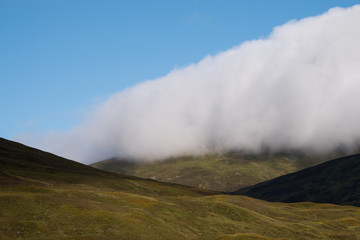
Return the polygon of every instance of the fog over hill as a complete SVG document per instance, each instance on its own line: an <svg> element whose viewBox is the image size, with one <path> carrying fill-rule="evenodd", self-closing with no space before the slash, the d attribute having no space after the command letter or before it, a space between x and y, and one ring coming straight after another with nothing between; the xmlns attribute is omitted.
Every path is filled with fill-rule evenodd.
<svg viewBox="0 0 360 240"><path fill-rule="evenodd" d="M212 152L220 152L235 149L258 151L265 147L274 151L284 148L310 148L317 151L326 151L341 145L349 149L353 148L360 137L360 126L358 122L360 115L359 99L360 77L360 5L349 8L334 8L321 15L287 23L274 29L271 35L266 38L245 42L215 56L208 56L198 63L179 69L175 69L163 77L145 82L115 94L88 114L83 124L69 131L46 136L37 143L31 141L30 144L79 161L88 162L115 156L131 159L140 159L151 160L186 154L202 154ZM246 29L234 29L234 31L246 31Z"/></svg>

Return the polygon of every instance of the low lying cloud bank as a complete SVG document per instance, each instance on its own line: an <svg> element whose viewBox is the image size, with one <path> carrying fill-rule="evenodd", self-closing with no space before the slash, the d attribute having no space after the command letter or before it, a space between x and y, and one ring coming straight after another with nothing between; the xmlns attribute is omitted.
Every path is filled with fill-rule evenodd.
<svg viewBox="0 0 360 240"><path fill-rule="evenodd" d="M198 63L183 68L174 70L164 77L139 84L131 88L115 94L88 116L87 120L80 126L68 132L48 136L42 140L42 148L67 157L87 163L115 156L133 159L151 160L186 154L200 154L226 151L236 149L254 151L260 151L264 146L275 151L284 148L310 148L317 151L327 151L340 145L352 148L360 137L360 5L345 9L335 7L322 15L291 22L276 28L268 38L246 42L229 50L214 56L208 56Z"/></svg>

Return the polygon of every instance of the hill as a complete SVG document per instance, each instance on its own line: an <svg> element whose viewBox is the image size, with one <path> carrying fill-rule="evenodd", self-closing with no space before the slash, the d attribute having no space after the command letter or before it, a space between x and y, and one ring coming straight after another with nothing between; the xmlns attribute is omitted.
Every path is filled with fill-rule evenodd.
<svg viewBox="0 0 360 240"><path fill-rule="evenodd" d="M342 204L360 206L360 154L358 154L333 160L290 174L279 177L272 180L260 183L250 187L244 188L234 192L234 194L241 194L268 201L291 202L310 202L327 203Z"/></svg>
<svg viewBox="0 0 360 240"><path fill-rule="evenodd" d="M168 184L101 171L60 157L0 138L0 239L153 239L358 239L360 235L360 209L352 206L340 206L328 204L300 203L293 204L279 203L272 203L243 196L224 195L214 192L172 184Z"/></svg>
<svg viewBox="0 0 360 240"><path fill-rule="evenodd" d="M104 170L144 178L149 178L164 182L168 182L180 184L188 186L217 191L229 192L261 182L311 166L315 165L325 160L329 156L309 155L299 152L288 152L273 154L247 154L236 152L230 152L226 154L218 155L192 156L173 158L162 161L144 162L129 161L123 159L113 158L91 164L93 167Z"/></svg>

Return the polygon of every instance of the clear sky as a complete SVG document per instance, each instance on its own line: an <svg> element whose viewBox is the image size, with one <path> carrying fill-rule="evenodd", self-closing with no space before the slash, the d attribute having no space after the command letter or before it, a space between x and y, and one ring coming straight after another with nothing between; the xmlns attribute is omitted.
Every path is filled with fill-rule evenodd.
<svg viewBox="0 0 360 240"><path fill-rule="evenodd" d="M320 14L335 6L348 7L360 2L351 0L300 0L244 0L208 1L194 0L164 1L60 0L0 0L0 137L10 138L23 133L44 133L54 131L62 131L74 127L81 121L82 117L91 107L104 101L113 94L143 81L163 76L173 69L185 66L199 61L207 55L213 55L249 40L265 37L277 26L293 19L299 19Z"/></svg>

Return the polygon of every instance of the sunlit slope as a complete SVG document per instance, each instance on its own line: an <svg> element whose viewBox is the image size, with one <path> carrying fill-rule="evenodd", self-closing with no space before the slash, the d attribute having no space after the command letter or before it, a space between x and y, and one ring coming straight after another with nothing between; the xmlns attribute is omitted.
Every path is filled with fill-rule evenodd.
<svg viewBox="0 0 360 240"><path fill-rule="evenodd" d="M297 204L271 203L242 196L220 195L212 192L170 184L166 184L105 172L12 142L0 138L0 239L360 239L360 209L352 206L341 206L326 204L301 203Z"/></svg>
<svg viewBox="0 0 360 240"><path fill-rule="evenodd" d="M235 192L237 194L244 194L253 197L270 201L295 202L300 202L309 201L313 202L355 205L360 207L360 154L345 157L326 162L316 166L312 167L268 181L247 188L241 189Z"/></svg>
<svg viewBox="0 0 360 240"><path fill-rule="evenodd" d="M208 155L197 157L182 157L152 162L138 162L122 160L114 158L98 162L91 165L91 166L108 171L145 178L149 178L164 182L176 183L199 188L220 191L232 191L264 181L314 165L324 160L324 157L311 157L293 153L273 154L263 154L255 155L235 153L229 153L222 155Z"/></svg>

